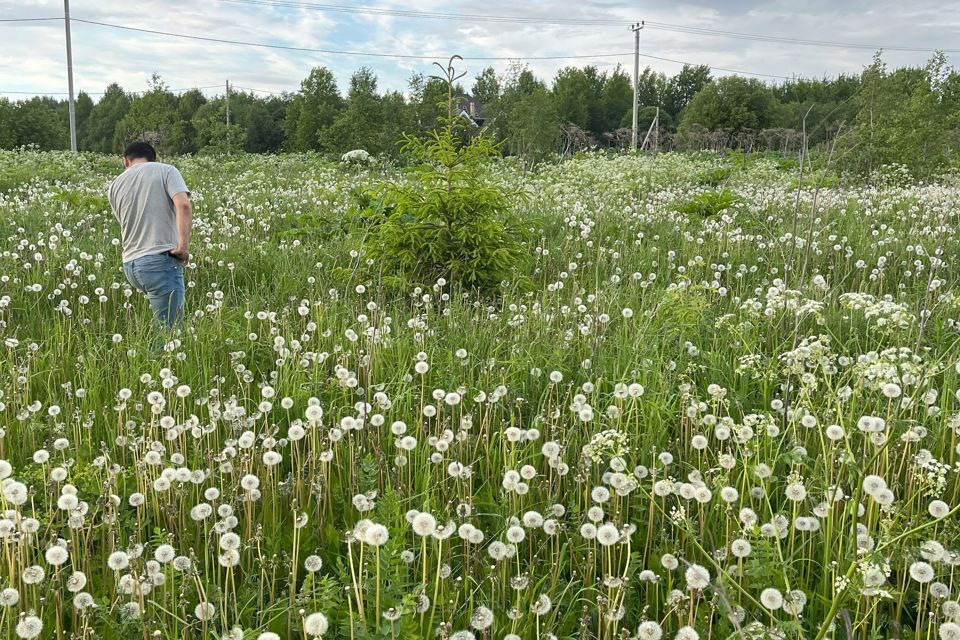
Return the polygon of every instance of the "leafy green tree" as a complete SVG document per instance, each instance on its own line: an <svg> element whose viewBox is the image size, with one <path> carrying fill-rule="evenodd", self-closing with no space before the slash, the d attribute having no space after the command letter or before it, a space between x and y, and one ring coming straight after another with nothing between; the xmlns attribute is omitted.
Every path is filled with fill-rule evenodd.
<svg viewBox="0 0 960 640"><path fill-rule="evenodd" d="M493 68L494 67L486 67L475 78L471 91L472 95L485 109L495 106L499 99L501 93L499 80Z"/></svg>
<svg viewBox="0 0 960 640"><path fill-rule="evenodd" d="M605 131L605 115L602 98L603 94L603 88L606 82L607 78L606 72L600 72L595 66L591 65L583 68L583 73L587 80L589 88L588 96L586 129L598 137Z"/></svg>
<svg viewBox="0 0 960 640"><path fill-rule="evenodd" d="M583 129L587 129L588 123L592 89L589 79L582 70L571 67L566 67L558 71L554 79L552 92L556 114L562 122L570 122Z"/></svg>
<svg viewBox="0 0 960 640"><path fill-rule="evenodd" d="M773 121L776 103L769 88L756 79L749 79L737 76L727 76L707 84L693 98L684 110L678 130L682 133L688 131L695 125L699 125L709 130L724 128L737 132L747 129L762 129Z"/></svg>
<svg viewBox="0 0 960 640"><path fill-rule="evenodd" d="M632 120L632 107L633 91L631 81L626 72L619 67L607 78L603 88L602 101L604 116L603 130L609 132L623 126L624 119L627 118L627 126Z"/></svg>
<svg viewBox="0 0 960 640"><path fill-rule="evenodd" d="M121 149L129 142L137 140L150 141L161 155L176 153L179 149L179 132L175 126L179 119L177 107L178 99L162 81L158 75L154 73L149 84L149 90L141 96L133 100L126 115L117 123L114 136L114 147Z"/></svg>
<svg viewBox="0 0 960 640"><path fill-rule="evenodd" d="M263 100L252 93L243 91L230 91L230 126L226 125L226 102L224 96L217 96L198 108L192 119L192 125L195 132L197 150L203 153L222 154L244 151L251 153L277 153L283 148L284 141L283 128L285 111L290 101L286 96L274 96Z"/></svg>
<svg viewBox="0 0 960 640"><path fill-rule="evenodd" d="M90 150L85 145L86 133L94 103L89 94L81 90L76 97L75 110L75 119L77 130L77 141L79 150Z"/></svg>
<svg viewBox="0 0 960 640"><path fill-rule="evenodd" d="M778 102L775 118L772 126L785 129L802 130L806 118L806 129L810 144L815 145L833 138L841 128L850 126L856 114L856 103L852 98L860 88L860 76L841 75L835 78L809 79L802 78L790 80L772 87L772 91Z"/></svg>
<svg viewBox="0 0 960 640"><path fill-rule="evenodd" d="M674 121L680 121L683 111L697 93L712 80L709 65L693 65L685 64L679 73L671 78L667 84L662 104L664 108L670 115Z"/></svg>
<svg viewBox="0 0 960 640"><path fill-rule="evenodd" d="M115 82L108 86L98 102L93 106L85 123L82 146L85 149L102 153L111 153L121 151L115 144L115 133L118 125L128 112L131 104L131 100L128 94Z"/></svg>
<svg viewBox="0 0 960 640"><path fill-rule="evenodd" d="M863 88L855 97L858 109L854 128L844 141L852 150L847 155L849 164L858 170L870 171L884 164L898 163L906 166L919 175L928 175L956 160L960 141L960 119L957 114L960 106L960 77L947 63L943 53L936 53L924 68L903 68L889 72L878 53L862 77Z"/></svg>
<svg viewBox="0 0 960 640"><path fill-rule="evenodd" d="M646 133L650 128L655 119L659 118L658 126L662 129L671 130L674 126L674 122L669 112L665 109L661 108L658 115L657 107L653 106L647 106L638 108L638 128L639 136L638 145L641 143ZM622 123L622 127L627 127L632 125L632 113L630 114L625 114Z"/></svg>
<svg viewBox="0 0 960 640"><path fill-rule="evenodd" d="M333 124L338 114L343 108L343 100L338 90L333 73L325 67L315 67L301 84L301 90L295 97L286 114L285 129L287 145L290 150L299 151L320 150L323 131Z"/></svg>
<svg viewBox="0 0 960 640"><path fill-rule="evenodd" d="M407 102L403 94L397 91L392 91L383 95L381 99L381 122L378 131L380 139L376 146L381 152L391 155L396 155L402 152L398 143L405 134L416 130L412 108Z"/></svg>
<svg viewBox="0 0 960 640"><path fill-rule="evenodd" d="M177 100L176 119L171 128L170 138L168 142L168 150L177 155L194 153L198 150L197 135L193 122L193 117L200 108L207 103L207 98L197 89L192 89L182 94Z"/></svg>
<svg viewBox="0 0 960 640"><path fill-rule="evenodd" d="M14 107L13 128L16 147L31 144L37 145L41 150L70 149L70 138L66 109L59 101L46 97L36 97L20 102Z"/></svg>
<svg viewBox="0 0 960 640"><path fill-rule="evenodd" d="M362 149L374 154L384 150L381 133L383 116L380 98L377 92L377 78L373 71L366 67L361 67L352 75L345 109L339 113L332 125L321 133L321 145L324 149L337 153L341 153L354 149Z"/></svg>
<svg viewBox="0 0 960 640"><path fill-rule="evenodd" d="M425 135L436 127L437 121L442 115L442 109L438 105L446 100L447 89L442 80L435 77L428 78L418 73L411 76L408 86L413 119L417 135ZM454 89L458 94L464 92L458 84Z"/></svg>
<svg viewBox="0 0 960 640"><path fill-rule="evenodd" d="M250 106L248 118L246 125L247 131L245 150L252 153L276 153L282 149L284 140L283 126L286 110L289 104L289 98L285 96L273 96L265 100L258 99L253 101Z"/></svg>
<svg viewBox="0 0 960 640"><path fill-rule="evenodd" d="M237 114L240 101L239 96L244 94L237 94L231 93L231 123L227 126L226 117L226 101L222 95L205 103L198 108L191 119L191 126L195 134L195 146L198 151L205 154L227 154L243 149L246 143L247 131L237 116L243 113L242 107Z"/></svg>
<svg viewBox="0 0 960 640"><path fill-rule="evenodd" d="M504 120L498 124L497 133L506 144L506 148L510 153L521 156L529 161L534 162L556 151L561 133L560 125L561 121L555 107L555 102L551 93L527 68L515 67L510 72L509 79L502 96L500 109Z"/></svg>
<svg viewBox="0 0 960 640"><path fill-rule="evenodd" d="M16 116L16 108L7 98L0 98L0 148L9 149L16 147L16 133L14 128L14 124Z"/></svg>
<svg viewBox="0 0 960 640"><path fill-rule="evenodd" d="M656 71L648 66L639 74L637 85L637 94L638 104L640 107L657 106L664 107L665 102L665 98L669 89L669 81L665 74Z"/></svg>

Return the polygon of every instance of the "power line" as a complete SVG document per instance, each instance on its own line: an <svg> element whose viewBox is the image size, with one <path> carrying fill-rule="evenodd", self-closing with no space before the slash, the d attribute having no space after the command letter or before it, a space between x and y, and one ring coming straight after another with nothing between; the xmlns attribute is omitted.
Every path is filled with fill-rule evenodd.
<svg viewBox="0 0 960 640"><path fill-rule="evenodd" d="M8 94L19 95L48 96L63 95L68 95L68 92L56 91L14 91L0 90L0 95L10 95ZM216 85L210 85L171 89L167 89L172 93L182 93L197 89L198 90L216 88L222 86L218 84ZM105 95L106 92L90 92L81 90L77 93L84 93L91 96L95 95L100 96Z"/></svg>
<svg viewBox="0 0 960 640"><path fill-rule="evenodd" d="M521 16L502 16L492 15L436 12L363 6L353 7L341 5L324 4L294 0L219 0L226 3L308 9L327 12L411 18L481 22L569 25L584 26L622 26L628 24L628 20Z"/></svg>
<svg viewBox="0 0 960 640"><path fill-rule="evenodd" d="M293 51L319 53L335 55L362 56L382 58L436 60L442 56L434 56L411 54L369 52L291 46L226 39L170 32L109 23L77 18L72 18L72 22L77 22L111 28L137 32L210 42L275 49ZM576 55L532 56L463 56L464 60L490 61L499 60L526 60L530 61L549 60L590 59L622 57L632 55L632 52Z"/></svg>
<svg viewBox="0 0 960 640"><path fill-rule="evenodd" d="M24 18L4 19L0 19L0 23L19 23L34 22L57 21L62 21L65 19L62 17L37 17L35 18Z"/></svg>
<svg viewBox="0 0 960 640"><path fill-rule="evenodd" d="M670 62L673 63L694 66L706 66L713 70L724 71L740 75L746 75L779 79L792 80L798 76L787 76L757 72L753 72L711 65L694 63L686 61L640 53L640 57Z"/></svg>
<svg viewBox="0 0 960 640"><path fill-rule="evenodd" d="M959 53L960 49L945 49L918 47L893 46L878 44L852 43L831 41L813 40L795 38L710 29L647 21L646 23L650 28L659 30L698 35L706 35L757 41L796 44L800 45L842 48L855 48L860 49L911 52L929 52L942 51L946 53Z"/></svg>
<svg viewBox="0 0 960 640"><path fill-rule="evenodd" d="M365 6L349 6L309 2L302 0L219 0L226 3L259 6L269 6L306 9L327 12L423 19L547 25L596 26L622 26L630 24L629 20L605 18L569 18L436 12L417 10L394 9ZM912 52L927 52L942 51L950 53L960 52L960 49L941 49L925 47L913 47L815 40L703 28L652 21L644 21L651 29L731 38L814 46Z"/></svg>
<svg viewBox="0 0 960 640"><path fill-rule="evenodd" d="M167 36L228 44L307 52L323 53L336 55L369 56L384 58L422 59L435 61L436 57L408 54L345 51L250 42L184 34L112 24L76 18L72 18L74 21L114 28ZM620 52L577 55L543 56L463 56L464 60L490 61L517 60L537 61L542 60L593 59L602 58L620 58L633 55L635 52ZM710 65L704 65L716 70L739 74L790 80L793 76L788 76L745 71ZM692 62L643 54L642 57L695 66L703 66Z"/></svg>
<svg viewBox="0 0 960 640"><path fill-rule="evenodd" d="M235 85L233 88L251 92L272 94L273 95L282 95L290 93L289 91L280 91L260 89L248 87L244 87Z"/></svg>
<svg viewBox="0 0 960 640"><path fill-rule="evenodd" d="M694 66L707 66L712 70L725 71L730 73L786 80L793 80L798 76L787 76L754 72L703 64L648 54L639 53L640 57L673 63ZM19 95L31 95L44 96L67 95L67 92L47 91L10 91L0 90L0 95L14 94ZM282 95L292 93L288 90L279 91L236 85L231 88L257 93L264 93L274 95ZM172 89L168 90L173 93L180 93L196 89L201 90L221 87L221 84ZM88 95L104 95L106 92L92 92L82 91Z"/></svg>
<svg viewBox="0 0 960 640"><path fill-rule="evenodd" d="M623 26L628 24L628 20L608 19L572 18L451 13L358 6L354 7L341 5L315 3L298 0L220 0L221 2L242 5L309 9L324 12L397 17L404 18L543 25L588 26ZM764 42L826 47L907 52L931 52L960 53L960 49L902 46L817 40L697 27L645 20L649 28L663 31L696 35L703 35ZM63 19L56 17L31 18L0 19L0 23L58 21ZM345 52L355 55L375 55L370 53ZM503 57L486 59L515 59ZM543 59L560 59L560 57L540 58ZM422 59L431 59L425 55Z"/></svg>
<svg viewBox="0 0 960 640"><path fill-rule="evenodd" d="M252 42L186 34L116 24L71 17L72 22L77 22L116 29L209 42L293 51L355 56L368 56L382 58L433 60L437 57L407 54L349 51ZM620 52L577 55L541 56L465 56L464 60L490 61L521 60L531 61L612 58L623 58L635 52ZM714 70L743 75L789 80L798 77L749 71L712 65L703 65L699 63L647 54L639 54L644 58L694 66L707 66ZM280 94L284 92L237 87L246 90L268 93ZM46 92L46 95L59 95L63 92ZM10 91L5 93L27 94L30 92L16 92ZM213 88L221 85L212 85L204 88ZM270 0L276 2L286 2L286 0ZM94 93L89 95L103 95Z"/></svg>

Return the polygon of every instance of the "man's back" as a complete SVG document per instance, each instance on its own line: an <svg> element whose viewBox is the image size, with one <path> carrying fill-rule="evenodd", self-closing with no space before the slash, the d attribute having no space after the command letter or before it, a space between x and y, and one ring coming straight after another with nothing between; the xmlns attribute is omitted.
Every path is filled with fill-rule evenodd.
<svg viewBox="0 0 960 640"><path fill-rule="evenodd" d="M176 194L188 191L182 176L174 166L158 162L142 162L127 169L111 183L108 192L109 201L120 224L123 249L123 261L128 262L147 255L162 253L178 247L178 235L176 221L176 210L172 199Z"/></svg>

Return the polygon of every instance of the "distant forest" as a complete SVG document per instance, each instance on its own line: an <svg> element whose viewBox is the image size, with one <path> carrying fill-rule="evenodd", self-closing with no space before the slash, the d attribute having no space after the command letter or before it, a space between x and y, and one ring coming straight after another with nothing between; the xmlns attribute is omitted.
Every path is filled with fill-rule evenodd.
<svg viewBox="0 0 960 640"><path fill-rule="evenodd" d="M839 148L849 165L865 170L887 163L902 163L920 174L956 165L960 138L960 75L937 53L924 67L888 69L879 54L861 74L819 79L795 79L772 84L734 75L715 78L708 67L687 65L672 78L646 67L639 79L639 137L659 150L724 150L796 152L806 139L810 146ZM439 103L447 97L444 84L435 78L413 75L406 92L380 91L376 74L366 66L353 73L345 95L339 91L331 70L318 66L303 80L298 92L263 96L242 89L229 92L229 125L225 93L209 99L197 88L176 94L156 75L144 92L134 93L112 83L97 101L82 91L75 102L80 150L116 154L128 140L151 139L163 155L193 154L311 152L335 155L360 147L373 154L398 155L401 133L424 134L435 126ZM624 68L602 73L594 66L562 68L548 84L517 63L499 75L492 67L481 71L470 88L458 87L477 122L504 143L504 152L533 159L597 148L628 148L630 139L632 83ZM69 148L67 100L36 96L19 102L0 99L0 149L32 145L47 150Z"/></svg>

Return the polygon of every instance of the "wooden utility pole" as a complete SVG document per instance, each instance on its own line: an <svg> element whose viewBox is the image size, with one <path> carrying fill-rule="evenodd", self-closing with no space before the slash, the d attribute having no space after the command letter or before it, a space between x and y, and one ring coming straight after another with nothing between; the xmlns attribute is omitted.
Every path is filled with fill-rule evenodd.
<svg viewBox="0 0 960 640"><path fill-rule="evenodd" d="M637 151L638 127L638 93L639 71L639 60L640 32L643 28L644 20L639 23L635 23L629 27L634 33L635 37L635 56L634 67L633 90L632 130L631 137L631 151Z"/></svg>
<svg viewBox="0 0 960 640"><path fill-rule="evenodd" d="M73 72L71 30L71 24L69 0L64 0L64 15L67 65L68 85L68 106L71 148L72 152L77 152L78 147L77 142L77 136L75 106Z"/></svg>

